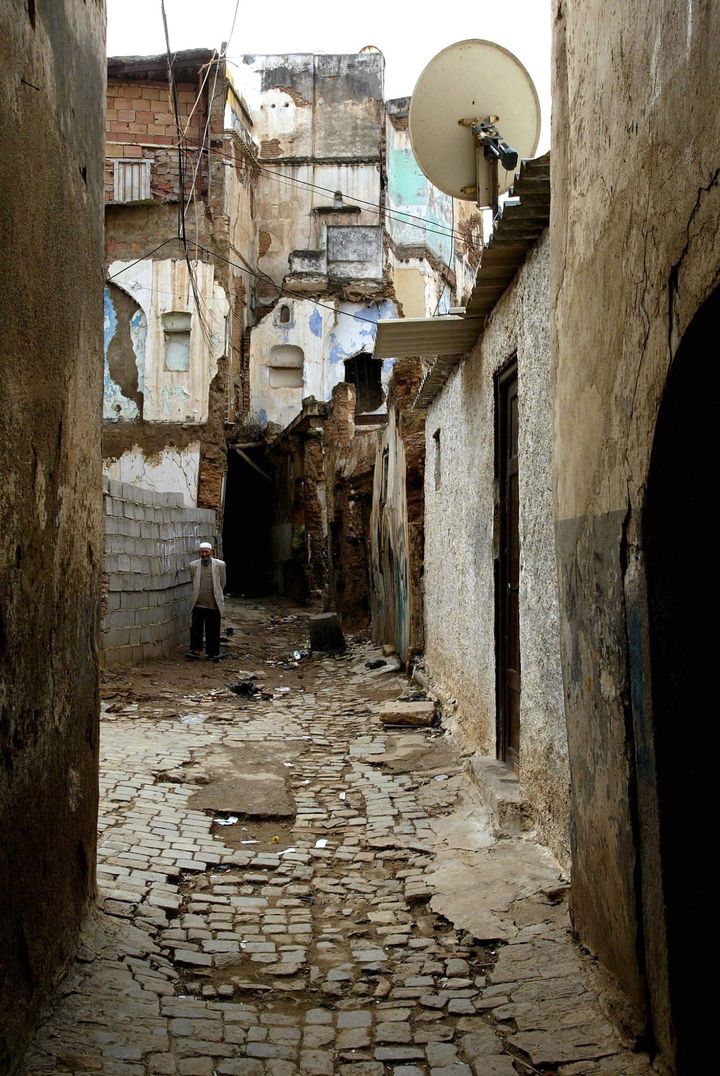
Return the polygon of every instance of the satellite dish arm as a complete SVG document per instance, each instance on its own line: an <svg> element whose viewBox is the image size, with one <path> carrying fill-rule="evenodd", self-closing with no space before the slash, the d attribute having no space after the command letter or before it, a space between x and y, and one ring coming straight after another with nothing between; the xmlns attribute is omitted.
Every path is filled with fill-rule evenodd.
<svg viewBox="0 0 720 1076"><path fill-rule="evenodd" d="M511 171L516 167L518 160L518 152L511 148L502 138L493 121L489 118L473 124L472 131L475 138L484 148L484 156L487 161L497 160L506 171Z"/></svg>

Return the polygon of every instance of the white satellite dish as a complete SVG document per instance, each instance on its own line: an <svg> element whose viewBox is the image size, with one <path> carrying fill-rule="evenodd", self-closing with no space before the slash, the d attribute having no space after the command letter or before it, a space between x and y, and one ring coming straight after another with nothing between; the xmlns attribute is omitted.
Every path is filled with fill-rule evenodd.
<svg viewBox="0 0 720 1076"><path fill-rule="evenodd" d="M409 132L413 151L420 167L432 184L448 195L487 206L496 205L497 196L511 187L518 158L532 158L536 152L540 131L540 108L536 89L526 69L512 53L497 44L485 40L471 39L455 43L437 54L422 71L412 95L409 112Z"/></svg>

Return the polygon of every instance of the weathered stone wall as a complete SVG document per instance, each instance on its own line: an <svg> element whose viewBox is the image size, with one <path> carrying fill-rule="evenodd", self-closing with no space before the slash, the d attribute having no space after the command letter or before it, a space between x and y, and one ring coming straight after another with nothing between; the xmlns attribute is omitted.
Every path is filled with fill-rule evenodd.
<svg viewBox="0 0 720 1076"><path fill-rule="evenodd" d="M79 922L91 904L95 888L98 739L97 634L101 553L100 418L102 355L102 226L105 56L105 8L101 0L65 0L63 4L7 0L0 21L0 229L3 269L0 291L0 443L4 448L0 479L0 1003L0 1072L15 1073L28 1035L55 980L74 950Z"/></svg>
<svg viewBox="0 0 720 1076"><path fill-rule="evenodd" d="M104 479L105 530L104 573L105 603L101 640L105 665L131 664L172 652L189 630L191 584L188 564L198 556L198 543L215 539L215 512L186 506L178 494L156 492L125 483Z"/></svg>
<svg viewBox="0 0 720 1076"><path fill-rule="evenodd" d="M520 643L522 674L520 725L520 781L540 834L564 864L569 864L568 776L567 744L559 650L557 590L551 485L552 410L549 349L549 237L545 233L496 307L475 350L455 372L428 411L426 425L425 625L427 665L445 694L457 700L457 730L482 753L496 753L495 558L497 554L494 375L517 355L519 426Z"/></svg>
<svg viewBox="0 0 720 1076"><path fill-rule="evenodd" d="M663 995L662 901L655 810L653 735L647 656L638 630L629 642L629 625L643 622L644 547L642 513L656 418L671 362L691 320L718 283L720 260L720 113L717 108L720 7L708 2L678 5L667 0L652 0L632 8L555 0L554 11L553 161L551 302L555 413L554 478L560 584L561 634L573 792L573 916L580 937L622 981L640 1010L645 1004L643 957L647 965L654 1033L667 1053L672 1051ZM677 741L677 751L696 750Z"/></svg>

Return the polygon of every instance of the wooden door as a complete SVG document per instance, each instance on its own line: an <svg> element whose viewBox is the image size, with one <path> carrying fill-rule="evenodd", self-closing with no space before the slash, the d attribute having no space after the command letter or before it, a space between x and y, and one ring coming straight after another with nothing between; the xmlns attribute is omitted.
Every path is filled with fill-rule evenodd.
<svg viewBox="0 0 720 1076"><path fill-rule="evenodd" d="M520 562L518 464L518 394L517 361L513 362L496 377L496 473L498 496L498 535L496 573L496 657L497 679L497 734L498 756L518 771L520 757L520 709L521 675L519 626L519 566Z"/></svg>

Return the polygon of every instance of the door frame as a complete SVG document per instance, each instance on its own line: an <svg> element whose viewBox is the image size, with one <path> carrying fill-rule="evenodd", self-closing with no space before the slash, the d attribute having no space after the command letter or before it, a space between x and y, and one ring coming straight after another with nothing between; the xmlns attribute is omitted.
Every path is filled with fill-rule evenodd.
<svg viewBox="0 0 720 1076"><path fill-rule="evenodd" d="M517 748L511 744L511 722L508 702L509 682L506 674L508 665L508 627L510 614L507 588L511 586L507 540L508 515L506 490L507 472L507 443L510 432L507 416L507 402L512 391L518 396L518 360L515 352L494 375L494 396L495 418L494 428L495 448L494 486L495 490L494 551L496 711L496 756L518 773L520 762L519 728ZM521 661L519 637L519 599L518 595L517 621L518 677L518 696L521 690ZM515 585L519 584L519 506L518 502L518 532L516 536L518 555L518 579Z"/></svg>

